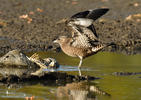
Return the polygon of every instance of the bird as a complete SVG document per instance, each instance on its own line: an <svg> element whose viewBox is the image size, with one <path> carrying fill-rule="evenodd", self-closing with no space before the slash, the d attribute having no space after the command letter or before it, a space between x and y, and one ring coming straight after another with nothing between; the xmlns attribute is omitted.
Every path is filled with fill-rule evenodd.
<svg viewBox="0 0 141 100"><path fill-rule="evenodd" d="M63 22L67 23L67 26L71 28L72 31L71 36L72 37L64 36L60 36L52 42L59 44L63 52L69 56L73 57L77 57L81 59L80 60L78 67L79 74L81 77L81 70L80 68L82 64L83 59L84 59L95 54L100 51L104 48L113 44L114 43L102 43L99 39L93 24L94 21L106 13L109 9L107 8L102 8L98 9L88 10L81 12L77 13L72 16L68 19Z"/></svg>

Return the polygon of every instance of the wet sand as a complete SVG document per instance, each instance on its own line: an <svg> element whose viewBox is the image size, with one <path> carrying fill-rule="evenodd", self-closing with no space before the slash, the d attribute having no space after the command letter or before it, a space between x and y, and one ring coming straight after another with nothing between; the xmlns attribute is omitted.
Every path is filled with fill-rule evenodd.
<svg viewBox="0 0 141 100"><path fill-rule="evenodd" d="M130 1L128 0L21 0L23 1L15 0L0 0L0 50L1 48L0 53L5 53L11 50L15 49L19 49L25 52L44 51L51 50L56 48L59 47L53 44L52 45L52 40L60 35L70 35L70 33L66 28L64 24L56 24L56 22L64 18L70 17L72 15L78 12L83 11L89 9L94 9L104 7L110 8L110 11L94 23L95 26L100 39L103 41L108 42L114 41L117 45L112 48L108 48L104 50L109 51L116 51L128 54L133 54L140 53L141 45L141 17L139 16L136 18L131 18L131 20L128 16L130 15L137 14L141 13L141 1L139 0ZM128 19L130 20L125 20Z"/></svg>

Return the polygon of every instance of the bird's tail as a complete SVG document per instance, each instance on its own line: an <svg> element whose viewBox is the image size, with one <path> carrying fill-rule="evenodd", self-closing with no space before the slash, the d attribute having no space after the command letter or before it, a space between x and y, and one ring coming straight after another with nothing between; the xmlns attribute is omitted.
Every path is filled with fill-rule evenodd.
<svg viewBox="0 0 141 100"><path fill-rule="evenodd" d="M97 52L101 50L106 47L111 46L116 44L113 42L110 43L100 44L99 44L96 46L92 48L93 53L94 52Z"/></svg>

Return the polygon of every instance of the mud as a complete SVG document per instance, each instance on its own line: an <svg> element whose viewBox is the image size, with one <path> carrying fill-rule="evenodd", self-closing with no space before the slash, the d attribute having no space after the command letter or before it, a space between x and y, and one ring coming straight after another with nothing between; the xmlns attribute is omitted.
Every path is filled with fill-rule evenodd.
<svg viewBox="0 0 141 100"><path fill-rule="evenodd" d="M119 76L126 76L137 75L141 75L141 72L116 72L112 73L112 75Z"/></svg>
<svg viewBox="0 0 141 100"><path fill-rule="evenodd" d="M32 83L36 84L40 83L43 84L47 82L48 81L52 80L59 82L57 81L69 82L73 82L85 80L92 80L99 79L94 77L89 76L85 76L69 75L66 73L59 72L55 71L42 71L45 69L55 69L59 68L60 65L59 64L56 60L52 58L48 58L42 59L36 54L34 54L30 57L27 57L25 54L18 50L13 50L11 51L10 51L6 54L4 56L0 57L0 83L3 84L3 83L10 84L15 83L15 84L19 83L21 84L26 82L28 84L32 84ZM42 83L43 79L45 82Z"/></svg>
<svg viewBox="0 0 141 100"><path fill-rule="evenodd" d="M110 8L110 11L105 15L94 23L95 26L98 34L100 38L101 39L106 42L113 41L118 45L114 46L116 47L105 49L109 51L114 51L116 50L128 54L133 54L140 53L141 39L140 18L136 20L124 20L130 15L136 14L140 13L141 9L141 1L139 0L130 1L128 0L72 0L42 0L38 1L34 0L21 0L23 1L15 0L0 0L0 49L1 49L0 53L5 53L9 51L17 48L22 50L26 52L41 51L46 51L51 49L55 49L60 50L56 47L59 47L52 44L52 40L60 35L70 35L70 34L64 25L62 24L57 25L56 22L64 18L70 17L72 15L80 11L97 8L104 7Z"/></svg>
<svg viewBox="0 0 141 100"><path fill-rule="evenodd" d="M24 76L24 75L20 77L13 75L8 76L10 77L0 77L0 85L2 85L9 86L9 85L14 87L15 86L18 84L19 86L32 85L34 84L35 85L37 84L48 85L53 83L60 84L58 83L63 84L74 82L85 81L83 80L87 81L91 81L93 80L100 79L96 77L86 76L70 75L66 73L58 72L49 72L51 73L47 73L41 76L36 76L32 75L28 76Z"/></svg>

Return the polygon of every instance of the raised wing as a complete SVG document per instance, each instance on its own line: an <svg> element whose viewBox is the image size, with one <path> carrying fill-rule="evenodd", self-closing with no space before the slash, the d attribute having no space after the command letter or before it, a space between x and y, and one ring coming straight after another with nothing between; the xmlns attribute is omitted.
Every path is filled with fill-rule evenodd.
<svg viewBox="0 0 141 100"><path fill-rule="evenodd" d="M94 27L93 22L94 21L106 13L109 9L105 8L103 8L99 9L91 10L80 12L76 14L71 17L71 20L69 20L68 25L72 27L72 26L77 25L86 27L92 31L96 38L98 38L98 36Z"/></svg>
<svg viewBox="0 0 141 100"><path fill-rule="evenodd" d="M78 13L72 16L71 18L86 18L96 20L97 19L106 13L109 9L107 8L101 8L99 9L89 10L81 12Z"/></svg>
<svg viewBox="0 0 141 100"><path fill-rule="evenodd" d="M98 38L98 36L96 32L95 28L91 21L91 20L83 18L84 19L78 19L80 20L76 19L77 20L73 19L75 20L71 20L68 22L68 26L72 27L72 31L73 29L73 31L79 28L80 27L81 27L81 30L85 31L81 33L85 33L86 30L90 32L87 34L91 33L90 34L94 36L92 37ZM74 28L73 27L77 26L78 26L76 29ZM73 35L72 34L72 36L73 36Z"/></svg>
<svg viewBox="0 0 141 100"><path fill-rule="evenodd" d="M73 15L71 18L86 18L86 16L91 12L88 10L86 11L80 12Z"/></svg>

